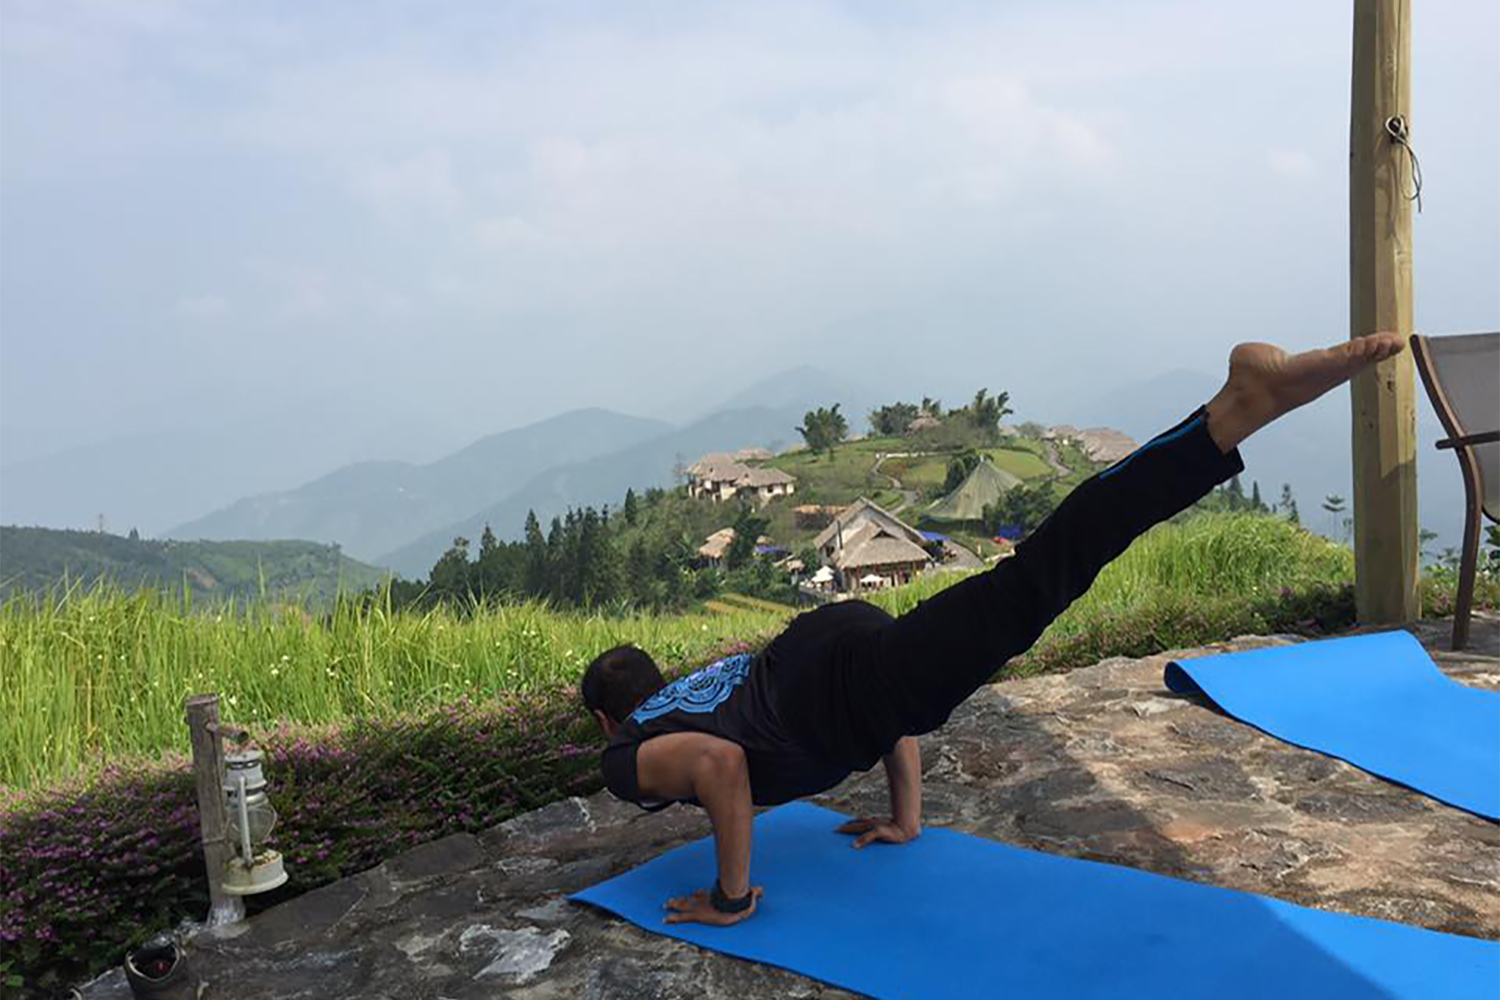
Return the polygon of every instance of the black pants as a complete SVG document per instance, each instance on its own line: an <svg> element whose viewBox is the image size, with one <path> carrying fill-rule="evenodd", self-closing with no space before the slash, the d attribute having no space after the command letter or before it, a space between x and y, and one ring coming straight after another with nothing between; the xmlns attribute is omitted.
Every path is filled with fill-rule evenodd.
<svg viewBox="0 0 1500 1000"><path fill-rule="evenodd" d="M868 769L902 737L934 731L1009 659L1027 650L1058 615L1089 589L1100 570L1150 527L1182 511L1244 468L1237 450L1223 455L1208 434L1203 409L1077 487L1009 559L930 598L897 619L861 601L832 605L800 617L767 649L784 681L778 712L791 734L821 757L858 770Z"/></svg>

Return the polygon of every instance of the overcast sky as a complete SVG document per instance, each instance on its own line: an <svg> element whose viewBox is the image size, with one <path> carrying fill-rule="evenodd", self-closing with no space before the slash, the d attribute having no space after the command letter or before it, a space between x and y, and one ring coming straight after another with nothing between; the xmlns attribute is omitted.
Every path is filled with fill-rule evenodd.
<svg viewBox="0 0 1500 1000"><path fill-rule="evenodd" d="M429 458L470 438L589 404L670 418L677 402L807 362L887 392L959 399L981 385L1010 392L1019 415L1065 420L1068 394L1180 367L1218 372L1230 344L1252 336L1303 348L1347 336L1347 170L1351 3L1051 2L986 3L570 2L235 2L2 0L0 83L0 428L9 461L136 432L282 418L354 423L380 413L415 429L388 457ZM1487 0L1419 4L1414 23L1414 141L1427 180L1415 247L1417 322L1431 333L1500 327L1500 5Z"/></svg>

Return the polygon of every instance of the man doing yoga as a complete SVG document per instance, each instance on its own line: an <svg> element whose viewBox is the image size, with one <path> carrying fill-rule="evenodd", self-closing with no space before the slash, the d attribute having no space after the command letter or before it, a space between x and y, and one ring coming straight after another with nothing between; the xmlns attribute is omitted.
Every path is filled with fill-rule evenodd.
<svg viewBox="0 0 1500 1000"><path fill-rule="evenodd" d="M840 826L858 848L876 840L900 844L920 834L921 796L917 735L934 731L1006 661L1029 648L1054 619L1089 588L1099 571L1148 528L1180 512L1244 468L1236 447L1256 430L1350 379L1360 368L1398 355L1405 343L1397 334L1381 333L1293 356L1269 344L1243 343L1231 352L1224 388L1187 419L1077 487L1008 559L937 594L898 618L860 600L837 603L800 615L758 655L734 656L667 685L649 654L631 646L609 649L590 664L581 683L581 697L609 740L601 761L607 786L614 795L653 811L680 800L706 809L715 833L718 879L713 888L667 901L668 921L729 925L752 916L763 890L750 884L753 806L778 804L831 789L854 771L884 762L890 789L890 816L857 818Z"/></svg>

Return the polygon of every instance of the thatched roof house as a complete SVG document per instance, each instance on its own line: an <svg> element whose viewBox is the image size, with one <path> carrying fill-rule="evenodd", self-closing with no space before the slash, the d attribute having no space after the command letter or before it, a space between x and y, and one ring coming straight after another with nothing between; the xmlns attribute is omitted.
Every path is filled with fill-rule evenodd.
<svg viewBox="0 0 1500 1000"><path fill-rule="evenodd" d="M735 457L721 453L713 453L705 456L688 468L689 481L688 490L690 495L697 497L708 497L720 503L744 491L752 494L761 504L779 496L787 496L795 492L795 477L779 469L747 466ZM748 449L744 451L761 451L756 449Z"/></svg>
<svg viewBox="0 0 1500 1000"><path fill-rule="evenodd" d="M934 429L942 425L941 419L929 414L922 414L908 423L904 433L909 435L920 431Z"/></svg>
<svg viewBox="0 0 1500 1000"><path fill-rule="evenodd" d="M834 569L846 590L856 590L871 586L860 581L873 574L883 579L880 586L898 585L906 582L932 564L933 560L924 547L925 540L920 533L869 500L862 498L836 516L833 522L818 535L814 543L828 565Z"/></svg>
<svg viewBox="0 0 1500 1000"><path fill-rule="evenodd" d="M698 555L707 561L715 563L722 561L736 536L735 528L728 527L719 530L710 535L702 546L698 550Z"/></svg>
<svg viewBox="0 0 1500 1000"><path fill-rule="evenodd" d="M1112 464L1124 458L1136 450L1138 446L1134 440L1121 432L1108 428L1099 427L1086 429L1079 432L1078 439L1081 447L1091 460L1105 464Z"/></svg>

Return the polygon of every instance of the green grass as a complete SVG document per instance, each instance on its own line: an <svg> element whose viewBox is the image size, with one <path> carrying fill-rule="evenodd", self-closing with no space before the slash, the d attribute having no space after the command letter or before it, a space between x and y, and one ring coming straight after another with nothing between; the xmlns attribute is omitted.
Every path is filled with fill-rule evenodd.
<svg viewBox="0 0 1500 1000"><path fill-rule="evenodd" d="M1193 517L1180 524L1162 524L1141 538L1101 572L1091 589L1052 624L1037 646L1074 643L1124 620L1177 615L1212 605L1251 608L1283 600L1287 591L1293 595L1336 591L1354 581L1352 551L1275 517L1243 514L1212 514ZM956 573L921 578L908 587L880 593L871 600L896 615L964 578ZM1007 676L1035 672L1048 658L1037 655L1012 664ZM1186 642L1210 641L1190 630L1181 634ZM1220 613L1205 620L1205 628L1227 619ZM1161 640L1172 646L1171 635L1162 633Z"/></svg>
<svg viewBox="0 0 1500 1000"><path fill-rule="evenodd" d="M754 610L785 615L791 615L796 613L797 609L789 605L779 603L747 595L727 592L720 595L721 600L732 605L737 605Z"/></svg>
<svg viewBox="0 0 1500 1000"><path fill-rule="evenodd" d="M127 592L105 588L61 598L13 599L0 606L0 767L0 785L31 787L96 769L105 758L151 756L186 747L181 702L191 692L219 691L227 722L255 726L282 720L303 724L333 723L356 718L378 718L506 692L524 692L575 683L591 657L614 644L634 642L652 653L665 666L692 660L731 639L752 639L772 633L785 615L739 605L722 614L613 617L554 612L536 604L499 607L466 616L440 610L415 615L343 603L324 617L258 603L211 613L192 612L156 590Z"/></svg>

